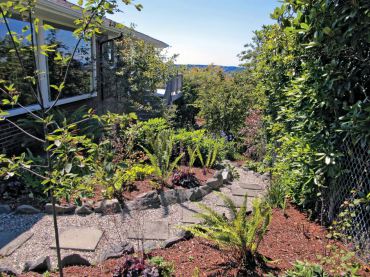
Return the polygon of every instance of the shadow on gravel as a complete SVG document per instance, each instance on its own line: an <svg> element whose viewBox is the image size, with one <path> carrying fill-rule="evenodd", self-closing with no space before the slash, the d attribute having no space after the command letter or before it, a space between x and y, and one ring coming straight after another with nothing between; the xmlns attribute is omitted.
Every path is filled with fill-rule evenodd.
<svg viewBox="0 0 370 277"><path fill-rule="evenodd" d="M10 255L23 244L34 235L28 231L39 221L44 217L44 214L26 215L22 215L8 214L0 216L0 256L8 256Z"/></svg>

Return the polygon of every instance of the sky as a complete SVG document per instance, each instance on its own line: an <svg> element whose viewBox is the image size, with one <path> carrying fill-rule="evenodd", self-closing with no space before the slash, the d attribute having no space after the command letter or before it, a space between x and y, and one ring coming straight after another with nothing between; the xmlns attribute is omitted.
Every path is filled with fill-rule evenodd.
<svg viewBox="0 0 370 277"><path fill-rule="evenodd" d="M143 10L139 12L133 6L129 7L122 5L123 12L109 17L114 20L128 26L133 22L136 26L136 30L160 40L170 45L168 54L179 54L177 64L212 64L230 66L235 66L240 63L237 55L242 51L245 44L251 42L254 30L258 30L262 25L273 23L269 15L280 3L276 0L136 0L133 2L143 4Z"/></svg>

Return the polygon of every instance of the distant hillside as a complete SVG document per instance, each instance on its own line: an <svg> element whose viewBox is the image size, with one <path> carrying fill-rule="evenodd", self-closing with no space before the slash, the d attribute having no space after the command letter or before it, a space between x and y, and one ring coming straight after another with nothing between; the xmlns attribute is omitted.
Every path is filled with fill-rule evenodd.
<svg viewBox="0 0 370 277"><path fill-rule="evenodd" d="M234 66L222 66L216 65L222 68L226 73L231 73L241 71L244 69L242 67ZM203 65L191 64L188 64L184 65L177 65L180 66L185 66L190 69L191 68L205 68L209 65Z"/></svg>

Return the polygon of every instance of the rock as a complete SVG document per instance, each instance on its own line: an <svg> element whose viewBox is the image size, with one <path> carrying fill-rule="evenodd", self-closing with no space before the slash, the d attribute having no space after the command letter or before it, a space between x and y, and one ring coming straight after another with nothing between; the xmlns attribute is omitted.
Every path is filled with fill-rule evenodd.
<svg viewBox="0 0 370 277"><path fill-rule="evenodd" d="M158 242L151 241L147 241L143 243L143 248L145 253L148 253L155 249L159 248L158 244L156 243Z"/></svg>
<svg viewBox="0 0 370 277"><path fill-rule="evenodd" d="M191 201L198 201L202 199L203 195L202 194L202 190L201 192L200 188L189 189L190 194L189 199Z"/></svg>
<svg viewBox="0 0 370 277"><path fill-rule="evenodd" d="M86 204L81 205L83 206L77 208L75 211L76 214L79 215L88 215L93 213L93 211L90 205Z"/></svg>
<svg viewBox="0 0 370 277"><path fill-rule="evenodd" d="M97 213L120 213L122 210L119 202L117 199L114 199L110 200L104 200L99 202L95 205L94 210Z"/></svg>
<svg viewBox="0 0 370 277"><path fill-rule="evenodd" d="M230 183L232 180L232 176L231 172L225 169L225 170L222 171L223 184L224 183Z"/></svg>
<svg viewBox="0 0 370 277"><path fill-rule="evenodd" d="M203 198L205 196L212 192L212 188L206 185L199 188L199 189L201 192Z"/></svg>
<svg viewBox="0 0 370 277"><path fill-rule="evenodd" d="M212 179L207 180L206 185L212 189L212 190L216 190L220 188L222 185L222 181L223 183L222 179L214 178L210 178ZM221 176L222 178L222 175Z"/></svg>
<svg viewBox="0 0 370 277"><path fill-rule="evenodd" d="M161 247L164 248L168 248L181 241L186 240L182 237L175 237L168 239L163 242L162 241Z"/></svg>
<svg viewBox="0 0 370 277"><path fill-rule="evenodd" d="M78 254L71 254L66 256L62 259L61 263L63 267L68 266L90 266L90 262L86 259L80 255Z"/></svg>
<svg viewBox="0 0 370 277"><path fill-rule="evenodd" d="M42 273L48 271L52 270L51 269L50 257L48 256L44 257L42 257L36 260L35 262L29 261L25 263L24 270L26 272L30 271L35 272Z"/></svg>
<svg viewBox="0 0 370 277"><path fill-rule="evenodd" d="M254 172L254 175L258 178L262 177L261 176L261 174L257 172Z"/></svg>
<svg viewBox="0 0 370 277"><path fill-rule="evenodd" d="M9 205L0 205L0 214L5 214L10 213L11 209Z"/></svg>
<svg viewBox="0 0 370 277"><path fill-rule="evenodd" d="M190 231L186 230L180 230L176 233L176 237L180 237L184 239L184 240L188 240L194 237L192 233Z"/></svg>
<svg viewBox="0 0 370 277"><path fill-rule="evenodd" d="M55 207L57 214L70 214L74 213L74 212L76 208L74 205L62 205L56 204ZM45 211L45 213L50 214L54 213L53 212L52 205L51 203L47 203L44 207Z"/></svg>
<svg viewBox="0 0 370 277"><path fill-rule="evenodd" d="M213 178L221 180L223 180L222 173L222 171L216 171L213 177Z"/></svg>
<svg viewBox="0 0 370 277"><path fill-rule="evenodd" d="M10 276L17 276L18 274L18 272L14 269L10 267L4 267L0 266L0 276L2 276L2 274L6 274Z"/></svg>
<svg viewBox="0 0 370 277"><path fill-rule="evenodd" d="M162 206L167 206L172 204L181 203L188 201L189 194L187 190L185 189L170 189L172 190L162 191L159 195L160 201Z"/></svg>
<svg viewBox="0 0 370 277"><path fill-rule="evenodd" d="M152 191L152 192L147 193L136 199L133 204L127 205L132 209L140 210L151 209L159 208L161 204L158 194L156 191Z"/></svg>
<svg viewBox="0 0 370 277"><path fill-rule="evenodd" d="M126 254L130 254L134 253L134 246L129 242L122 242L124 243L114 245L105 251L104 251L100 257L100 262L102 262L108 259L114 258L118 258Z"/></svg>
<svg viewBox="0 0 370 277"><path fill-rule="evenodd" d="M34 206L26 205L20 205L22 206L18 206L15 212L18 214L36 214L41 212L40 210L33 207Z"/></svg>
<svg viewBox="0 0 370 277"><path fill-rule="evenodd" d="M268 172L267 172L265 173L261 176L261 179L264 181L269 181L271 177L271 174Z"/></svg>

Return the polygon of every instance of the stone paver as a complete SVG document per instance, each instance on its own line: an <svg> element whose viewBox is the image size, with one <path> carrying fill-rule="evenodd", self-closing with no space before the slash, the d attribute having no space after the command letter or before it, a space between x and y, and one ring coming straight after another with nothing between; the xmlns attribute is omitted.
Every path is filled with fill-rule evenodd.
<svg viewBox="0 0 370 277"><path fill-rule="evenodd" d="M246 193L248 197L255 197L259 195L261 195L262 191L256 190L251 190L238 187L232 187L231 191L232 195L237 196L244 196Z"/></svg>
<svg viewBox="0 0 370 277"><path fill-rule="evenodd" d="M103 234L101 230L94 228L73 228L60 233L60 247L63 249L69 249L87 251L94 251L96 248ZM55 248L55 241L51 244L51 248Z"/></svg>
<svg viewBox="0 0 370 277"><path fill-rule="evenodd" d="M237 184L239 185L239 186L244 189L255 190L263 190L264 188L260 185L252 183L241 182Z"/></svg>
<svg viewBox="0 0 370 277"><path fill-rule="evenodd" d="M9 231L5 232L0 232L0 256L8 256L10 255L33 236L33 233L29 232L21 233L23 234L17 234L13 232L7 232Z"/></svg>
<svg viewBox="0 0 370 277"><path fill-rule="evenodd" d="M197 224L202 222L202 219L199 218L195 216L199 211L198 209L194 209L183 207L181 213L182 211L182 218L181 222L186 223Z"/></svg>
<svg viewBox="0 0 370 277"><path fill-rule="evenodd" d="M145 221L141 229L136 226L128 229L128 238L133 239L155 240L165 240L169 238L169 223L166 221Z"/></svg>
<svg viewBox="0 0 370 277"><path fill-rule="evenodd" d="M233 201L236 207L239 208L243 205L244 197L240 196L232 196L234 197L230 197ZM253 199L252 197L248 197L247 206L247 211L251 211L252 209L252 203ZM224 201L221 199L219 199L216 205L222 207L226 207Z"/></svg>

